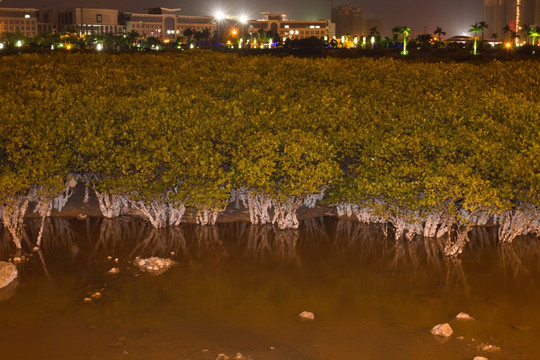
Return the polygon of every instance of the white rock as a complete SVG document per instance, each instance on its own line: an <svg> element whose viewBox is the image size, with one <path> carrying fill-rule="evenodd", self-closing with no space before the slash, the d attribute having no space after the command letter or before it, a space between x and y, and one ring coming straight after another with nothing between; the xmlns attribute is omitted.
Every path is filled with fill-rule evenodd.
<svg viewBox="0 0 540 360"><path fill-rule="evenodd" d="M10 263L6 262L0 262L0 288L2 288L8 285L12 282L17 278L18 274L16 266Z"/></svg>
<svg viewBox="0 0 540 360"><path fill-rule="evenodd" d="M152 257L145 259L136 258L133 262L141 271L150 273L152 275L159 275L165 272L171 268L176 262L170 259L164 259L156 257Z"/></svg>
<svg viewBox="0 0 540 360"><path fill-rule="evenodd" d="M117 274L119 273L119 269L117 268L111 268L108 272L108 274Z"/></svg>
<svg viewBox="0 0 540 360"><path fill-rule="evenodd" d="M448 337L452 335L453 331L449 324L447 323L443 323L445 324L439 324L433 327L431 331L431 334L438 336L444 337Z"/></svg>
<svg viewBox="0 0 540 360"><path fill-rule="evenodd" d="M229 360L229 357L227 355L220 353L222 354L218 354L216 358L216 360Z"/></svg>
<svg viewBox="0 0 540 360"><path fill-rule="evenodd" d="M500 347L494 345L481 343L477 348L478 350L488 352L494 352L501 351Z"/></svg>
<svg viewBox="0 0 540 360"><path fill-rule="evenodd" d="M475 319L468 314L463 312L460 312L460 313L456 315L456 319L461 320L473 320Z"/></svg>
<svg viewBox="0 0 540 360"><path fill-rule="evenodd" d="M477 356L472 360L488 360L488 358L481 356Z"/></svg>
<svg viewBox="0 0 540 360"><path fill-rule="evenodd" d="M313 313L312 312L304 311L298 315L301 320L307 321L311 321L315 319L315 317Z"/></svg>

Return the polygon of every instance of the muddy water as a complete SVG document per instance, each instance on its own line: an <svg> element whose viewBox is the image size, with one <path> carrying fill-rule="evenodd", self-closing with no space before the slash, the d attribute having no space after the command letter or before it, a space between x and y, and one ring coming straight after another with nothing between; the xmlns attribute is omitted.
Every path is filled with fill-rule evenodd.
<svg viewBox="0 0 540 360"><path fill-rule="evenodd" d="M540 242L532 239L521 239L511 246L498 246L495 234L488 230L477 231L459 261L443 258L438 244L431 242L398 243L386 239L383 228L321 218L304 222L298 231L275 231L271 228L238 223L206 228L188 225L166 230L153 230L147 224L126 220L89 219L85 221L51 219L47 226L42 250L18 266L21 275L12 298L5 294L0 305L0 353L2 359L215 359L220 352L232 358L238 353L253 359L470 359L478 355L494 359L540 359ZM161 276L142 274L130 264L136 256L156 256L173 258L179 264ZM448 321L455 332L447 341L430 335L431 326ZM7 260L14 255L6 235L0 235L0 260ZM314 312L314 322L299 322L296 315L305 310ZM29 240L37 237L36 224L30 221L26 228ZM453 319L460 312L466 312L476 319L464 322ZM496 345L501 351L489 352L480 350L481 344ZM103 296L89 304L82 300L97 291ZM117 275L106 274L114 266L121 270Z"/></svg>

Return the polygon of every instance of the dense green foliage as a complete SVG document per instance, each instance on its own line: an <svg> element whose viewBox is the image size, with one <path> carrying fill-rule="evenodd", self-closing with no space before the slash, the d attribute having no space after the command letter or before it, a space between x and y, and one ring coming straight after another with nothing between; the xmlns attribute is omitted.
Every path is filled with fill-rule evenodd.
<svg viewBox="0 0 540 360"><path fill-rule="evenodd" d="M495 62L483 65L410 63L389 59L311 59L239 56L206 52L183 54L139 55L78 54L10 56L0 58L0 199L26 189L33 184L59 188L69 173L94 174L95 186L101 191L150 199L177 188L173 196L191 206L206 208L225 204L232 188L242 187L276 197L301 196L327 189L327 202L362 202L377 198L409 208L435 208L447 200L458 201L468 208L484 207L506 209L520 200L540 204L540 69L537 62Z"/></svg>

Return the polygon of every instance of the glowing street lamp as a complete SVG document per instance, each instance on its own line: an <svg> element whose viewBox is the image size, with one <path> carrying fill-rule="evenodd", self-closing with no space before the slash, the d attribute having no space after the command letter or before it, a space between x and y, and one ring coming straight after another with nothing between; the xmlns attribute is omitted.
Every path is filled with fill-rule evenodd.
<svg viewBox="0 0 540 360"><path fill-rule="evenodd" d="M16 43L16 47L20 48L21 46L22 48L22 41L20 40L19 39Z"/></svg>
<svg viewBox="0 0 540 360"><path fill-rule="evenodd" d="M98 43L96 47L96 50L99 51L103 50L103 45L100 43Z"/></svg>
<svg viewBox="0 0 540 360"><path fill-rule="evenodd" d="M216 28L217 26L216 33L216 40L219 44L220 38L220 24L225 18L225 14L221 11L217 11L214 16L214 17L216 21Z"/></svg>

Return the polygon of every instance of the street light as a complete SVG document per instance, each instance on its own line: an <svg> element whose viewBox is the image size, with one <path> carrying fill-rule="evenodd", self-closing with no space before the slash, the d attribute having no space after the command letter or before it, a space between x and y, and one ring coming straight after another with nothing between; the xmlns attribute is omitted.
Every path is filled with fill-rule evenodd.
<svg viewBox="0 0 540 360"><path fill-rule="evenodd" d="M240 34L241 38L243 38L246 32L246 30L245 28L248 23L248 17L244 14L243 14L239 16L240 30Z"/></svg>
<svg viewBox="0 0 540 360"><path fill-rule="evenodd" d="M214 16L214 17L216 21L216 28L217 26L216 33L216 40L219 45L220 37L220 24L225 18L225 14L221 11L217 11Z"/></svg>

